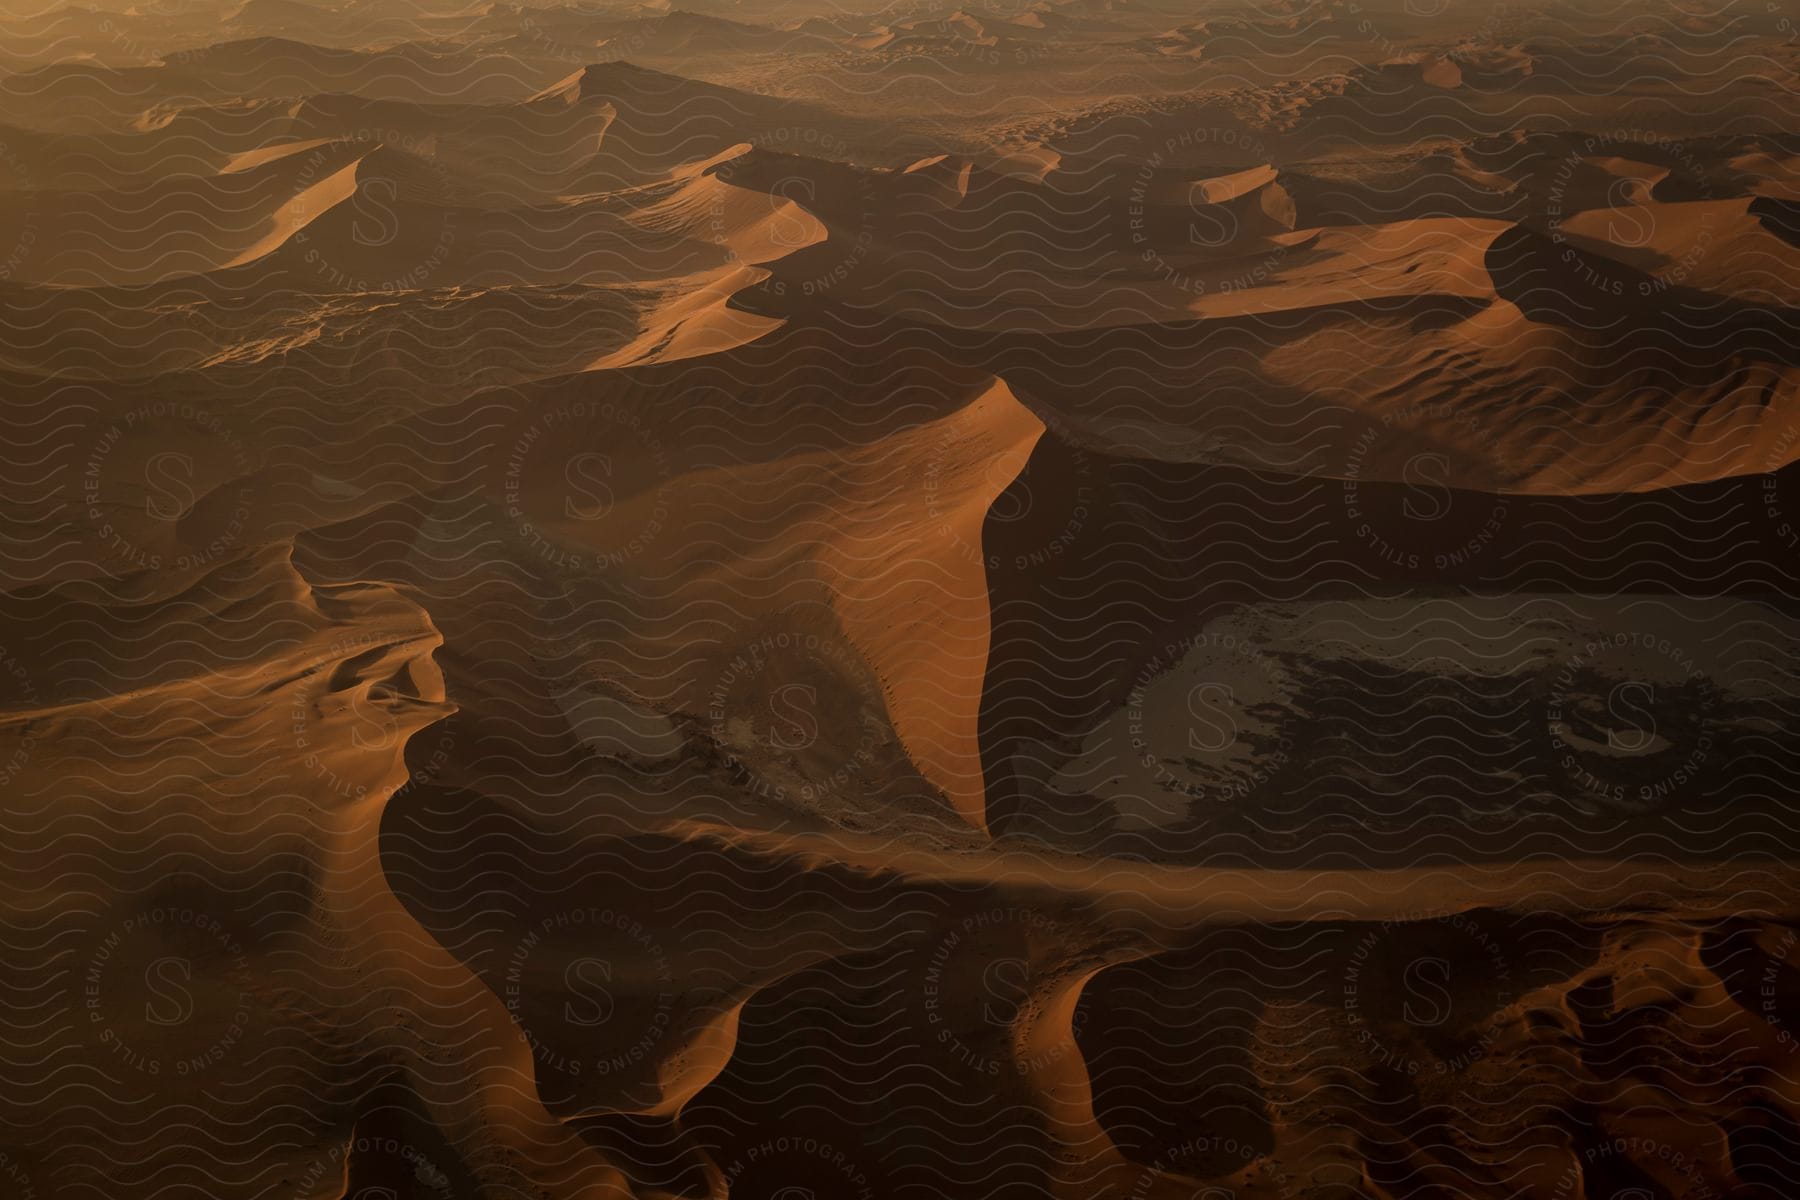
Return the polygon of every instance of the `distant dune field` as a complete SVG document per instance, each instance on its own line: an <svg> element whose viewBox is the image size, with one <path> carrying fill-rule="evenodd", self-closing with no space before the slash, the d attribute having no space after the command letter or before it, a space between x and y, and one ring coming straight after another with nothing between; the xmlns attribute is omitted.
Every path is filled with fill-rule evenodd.
<svg viewBox="0 0 1800 1200"><path fill-rule="evenodd" d="M984 6L785 0L658 1L158 0L121 9L0 0L0 1198L83 1200L1788 1200L1800 1190L1800 12L1758 0L999 0Z"/></svg>

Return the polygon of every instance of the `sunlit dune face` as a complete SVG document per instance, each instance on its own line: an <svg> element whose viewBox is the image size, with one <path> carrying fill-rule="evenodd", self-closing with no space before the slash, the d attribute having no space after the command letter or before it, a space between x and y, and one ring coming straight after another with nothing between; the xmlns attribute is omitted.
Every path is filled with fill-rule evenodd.
<svg viewBox="0 0 1800 1200"><path fill-rule="evenodd" d="M1794 17L1766 2L1514 5L1477 0L1000 0L976 5L704 0L682 5L195 0L106 8L0 0L0 998L0 1197L253 1200L912 1200L1406 1200L1780 1200L1800 1133L1800 896L1791 864L1800 778L1800 182Z"/></svg>

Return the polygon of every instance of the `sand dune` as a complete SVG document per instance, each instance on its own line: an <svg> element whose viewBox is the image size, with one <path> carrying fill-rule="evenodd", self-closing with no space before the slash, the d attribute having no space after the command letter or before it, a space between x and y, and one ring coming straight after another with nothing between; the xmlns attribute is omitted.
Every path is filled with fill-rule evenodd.
<svg viewBox="0 0 1800 1200"><path fill-rule="evenodd" d="M814 1198L1761 1200L1790 1194L1799 1127L1800 911L1794 876L1800 394L1793 23L1769 6L1016 0L858 10L798 1L544 5L234 3L20 12L0 20L0 798L1 1195L105 1198L808 1200Z"/></svg>

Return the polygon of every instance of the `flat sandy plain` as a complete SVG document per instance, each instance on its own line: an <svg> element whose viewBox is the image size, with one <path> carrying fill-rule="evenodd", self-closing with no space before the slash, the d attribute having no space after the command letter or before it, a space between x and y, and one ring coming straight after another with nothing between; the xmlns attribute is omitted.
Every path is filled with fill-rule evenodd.
<svg viewBox="0 0 1800 1200"><path fill-rule="evenodd" d="M819 0L631 6L377 0L36 8L4 0L0 46L0 1195L21 1200L1350 1200L1789 1200L1800 1174L1800 10L1773 1L1071 0L866 10Z"/></svg>

